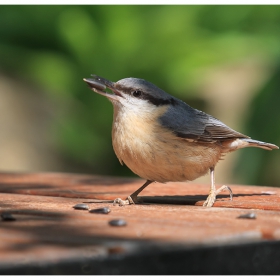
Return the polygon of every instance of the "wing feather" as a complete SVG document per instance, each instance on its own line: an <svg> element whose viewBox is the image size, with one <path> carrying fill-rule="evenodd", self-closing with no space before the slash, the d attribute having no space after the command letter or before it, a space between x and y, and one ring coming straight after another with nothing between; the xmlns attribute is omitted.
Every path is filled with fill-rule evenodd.
<svg viewBox="0 0 280 280"><path fill-rule="evenodd" d="M188 105L180 100L176 99L176 103L175 106L170 106L166 112L161 116L159 120L162 125L167 128L173 131L174 134L181 138L188 139L193 141L210 142L220 141L238 138L251 138L234 130L229 127L217 119L203 112L193 108Z"/></svg>

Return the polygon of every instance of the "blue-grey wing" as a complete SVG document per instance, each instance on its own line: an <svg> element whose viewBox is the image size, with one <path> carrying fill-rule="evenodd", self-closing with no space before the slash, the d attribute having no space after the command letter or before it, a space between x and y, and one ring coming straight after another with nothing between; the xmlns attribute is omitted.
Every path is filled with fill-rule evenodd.
<svg viewBox="0 0 280 280"><path fill-rule="evenodd" d="M159 118L159 122L165 127L171 130L177 136L181 138L190 139L195 141L210 142L238 138L250 138L232 129L217 119L203 112L193 108L181 101L177 100L175 105L168 108L164 115Z"/></svg>

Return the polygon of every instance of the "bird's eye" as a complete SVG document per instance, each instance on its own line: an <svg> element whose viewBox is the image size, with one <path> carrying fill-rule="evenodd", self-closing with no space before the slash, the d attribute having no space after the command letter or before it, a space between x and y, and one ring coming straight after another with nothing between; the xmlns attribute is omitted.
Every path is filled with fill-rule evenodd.
<svg viewBox="0 0 280 280"><path fill-rule="evenodd" d="M139 97L143 94L142 93L140 90L136 90L132 92L132 95L135 97Z"/></svg>

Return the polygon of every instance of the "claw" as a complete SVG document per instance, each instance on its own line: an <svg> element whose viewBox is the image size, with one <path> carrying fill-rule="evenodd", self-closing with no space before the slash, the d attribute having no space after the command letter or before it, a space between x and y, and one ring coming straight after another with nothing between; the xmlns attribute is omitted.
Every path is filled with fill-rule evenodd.
<svg viewBox="0 0 280 280"><path fill-rule="evenodd" d="M226 185L224 185L217 190L216 191L215 195L216 193L216 195L225 190L229 191L230 195L230 199L232 202L233 198L233 193L231 189L231 188Z"/></svg>
<svg viewBox="0 0 280 280"><path fill-rule="evenodd" d="M123 200L120 198L116 198L113 202L114 207L116 205L122 206L131 204L129 200L127 200L129 199Z"/></svg>
<svg viewBox="0 0 280 280"><path fill-rule="evenodd" d="M212 207L216 199L216 196L221 192L225 190L228 190L230 194L230 200L233 200L233 195L232 191L229 186L224 185L217 190L216 191L215 185L214 168L213 166L211 169L210 167L211 185L211 186L209 195L206 200L203 204L204 207Z"/></svg>
<svg viewBox="0 0 280 280"><path fill-rule="evenodd" d="M216 199L216 194L214 193L210 193L206 200L203 204L203 207L212 207Z"/></svg>
<svg viewBox="0 0 280 280"><path fill-rule="evenodd" d="M229 191L230 195L230 199L232 202L233 198L233 194L231 189L227 185L223 185L223 186L214 192L210 191L210 193L203 205L205 207L212 207L216 200L216 196L221 192L227 190Z"/></svg>
<svg viewBox="0 0 280 280"><path fill-rule="evenodd" d="M126 200L121 200L123 199L118 198L114 200L113 205L119 204L117 205L122 206L132 204L142 203L142 200L137 197L138 194L145 188L150 184L153 182L149 180L147 180L141 187L129 196L128 196Z"/></svg>

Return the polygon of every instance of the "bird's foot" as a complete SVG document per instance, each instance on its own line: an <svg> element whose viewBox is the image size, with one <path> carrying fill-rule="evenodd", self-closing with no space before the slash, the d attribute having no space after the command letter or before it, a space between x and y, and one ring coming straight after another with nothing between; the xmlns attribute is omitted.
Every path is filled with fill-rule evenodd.
<svg viewBox="0 0 280 280"><path fill-rule="evenodd" d="M227 190L230 194L230 199L232 202L233 198L233 193L230 187L226 185L224 185L217 190L216 191L216 195L225 190Z"/></svg>
<svg viewBox="0 0 280 280"><path fill-rule="evenodd" d="M209 195L203 205L205 207L212 207L213 205L216 200L216 196L221 192L225 190L229 191L230 195L230 200L233 200L233 194L231 189L227 185L223 185L222 187L215 191L214 192L210 191Z"/></svg>
<svg viewBox="0 0 280 280"><path fill-rule="evenodd" d="M116 198L113 202L114 207L116 205L123 206L131 204L130 203L128 199L124 200L123 200L120 198Z"/></svg>
<svg viewBox="0 0 280 280"><path fill-rule="evenodd" d="M210 192L205 202L203 203L203 207L212 207L216 199L216 193L214 192Z"/></svg>
<svg viewBox="0 0 280 280"><path fill-rule="evenodd" d="M134 204L138 203L137 198L137 197L128 196L126 200L122 200L121 198L116 198L113 203L113 205L126 206L124 205Z"/></svg>

